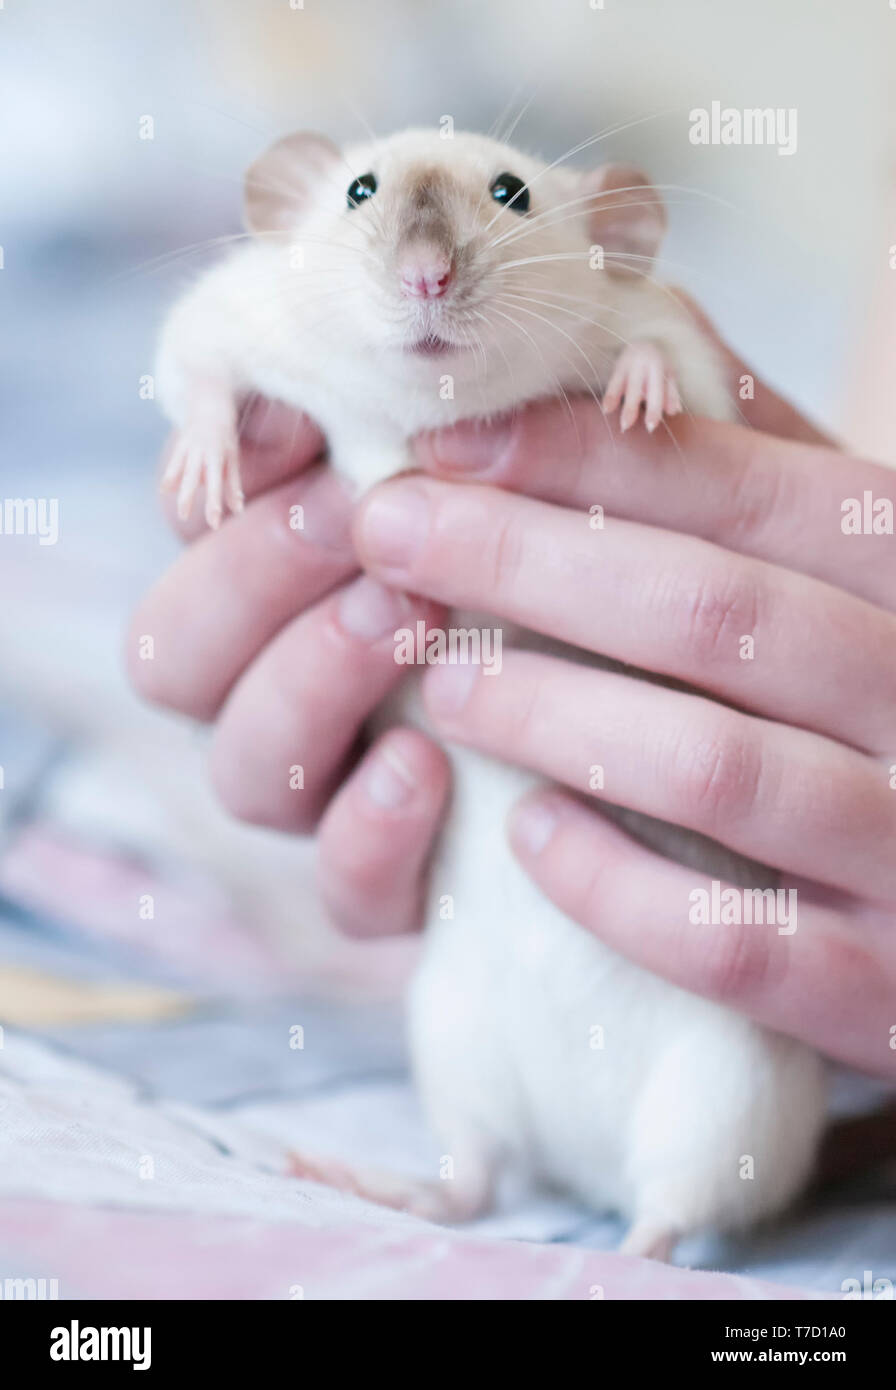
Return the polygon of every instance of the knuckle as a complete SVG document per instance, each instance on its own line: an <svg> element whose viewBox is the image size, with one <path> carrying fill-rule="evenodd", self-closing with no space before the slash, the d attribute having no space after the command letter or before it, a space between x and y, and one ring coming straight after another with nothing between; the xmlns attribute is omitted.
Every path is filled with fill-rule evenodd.
<svg viewBox="0 0 896 1390"><path fill-rule="evenodd" d="M765 447L755 443L748 453L735 480L729 511L730 534L728 539L736 544L756 540L774 519L802 514L802 508L796 505L791 471L783 467L768 468Z"/></svg>
<svg viewBox="0 0 896 1390"><path fill-rule="evenodd" d="M734 571L723 573L717 570L700 578L694 587L674 589L671 600L674 626L697 663L702 666L736 655L740 639L746 635L755 635L760 605L757 585L747 574L743 566Z"/></svg>
<svg viewBox="0 0 896 1390"><path fill-rule="evenodd" d="M212 745L209 769L211 784L215 797L224 810L235 819L250 825L307 835L315 829L320 813L319 797L311 786L299 796L291 793L291 800L285 804L282 796L272 788L270 775L252 759L250 751L237 746L229 739L216 738Z"/></svg>
<svg viewBox="0 0 896 1390"><path fill-rule="evenodd" d="M415 901L415 874L405 859L396 857L395 846L352 836L346 823L327 825L326 819L320 835L316 878L322 899L333 924L343 933L352 937L378 934L380 928L391 933L403 930L413 915L411 909Z"/></svg>
<svg viewBox="0 0 896 1390"><path fill-rule="evenodd" d="M819 972L825 981L836 982L836 989L845 997L861 998L869 1005L876 985L882 983L889 989L890 982L881 974L881 963L875 945L848 931L838 930L821 939L819 951L821 966Z"/></svg>
<svg viewBox="0 0 896 1390"><path fill-rule="evenodd" d="M394 887L395 866L390 863L387 868L382 861L382 846L377 846L375 851L365 844L343 838L338 847L322 837L320 848L320 864L323 875L331 882L336 897L344 903L348 900L359 906L363 906Z"/></svg>
<svg viewBox="0 0 896 1390"><path fill-rule="evenodd" d="M600 935L601 924L606 920L614 897L614 877L612 860L606 855L598 852L590 855L576 864L576 873L569 878L563 888L565 897L564 908L577 921Z"/></svg>
<svg viewBox="0 0 896 1390"><path fill-rule="evenodd" d="M512 585L521 565L524 548L524 538L516 517L506 513L501 515L493 523L486 556L486 581L496 593L503 593Z"/></svg>
<svg viewBox="0 0 896 1390"><path fill-rule="evenodd" d="M142 645L150 634L157 646L159 639L158 625L148 617L138 614L132 623L125 656L125 667L128 680L135 693L147 703L184 715L201 722L209 722L214 718L219 702L214 692L197 683L186 682L177 666L154 651L152 659L143 658Z"/></svg>
<svg viewBox="0 0 896 1390"><path fill-rule="evenodd" d="M779 945L779 939L770 937L766 927L740 925L714 926L704 948L699 954L700 992L722 1003L742 1003L758 995L771 978L773 955L786 953L786 943Z"/></svg>
<svg viewBox="0 0 896 1390"><path fill-rule="evenodd" d="M537 668L530 669L524 657L524 662L519 671L519 678L513 685L514 698L502 711L505 723L504 741L508 747L518 750L522 756L525 751L543 747L546 741L544 737L544 719L545 713L541 679ZM485 681L481 685L490 688L488 693L492 693L493 682Z"/></svg>
<svg viewBox="0 0 896 1390"><path fill-rule="evenodd" d="M670 776L675 807L683 812L686 823L711 829L717 824L743 820L756 808L762 776L761 743L734 718L720 722L718 727L693 740L681 739L673 752Z"/></svg>

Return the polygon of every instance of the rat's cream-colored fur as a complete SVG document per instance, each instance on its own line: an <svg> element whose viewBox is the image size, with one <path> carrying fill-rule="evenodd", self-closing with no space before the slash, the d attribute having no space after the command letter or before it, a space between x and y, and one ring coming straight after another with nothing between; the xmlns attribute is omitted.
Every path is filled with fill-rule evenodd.
<svg viewBox="0 0 896 1390"><path fill-rule="evenodd" d="M181 435L167 477L186 512L202 482L210 524L239 506L237 403L252 391L283 400L311 414L326 434L333 466L364 489L408 466L407 439L418 431L495 413L559 392L600 392L630 420L643 404L648 427L680 406L719 419L733 414L717 352L675 298L648 275L665 220L659 195L636 171L612 165L588 175L545 164L484 136L411 131L341 153L319 136L289 136L253 166L248 179L248 215L254 238L205 275L173 309L162 335L156 389ZM532 777L461 748L453 751L454 802L433 871L424 956L409 999L412 1051L421 1093L454 1177L405 1196L416 1209L438 1217L464 1217L486 1206L501 1165L520 1164L598 1208L617 1208L634 1223L628 1249L660 1255L683 1233L745 1225L780 1209L799 1190L811 1165L824 1114L822 1063L806 1048L668 984L613 953L554 909L518 867L505 842L505 815ZM629 829L664 853L734 883L764 888L775 876L681 829L607 807ZM448 290L416 295L402 291L401 272L409 258L451 269ZM493 202L489 187L505 171L523 181L531 203L526 213ZM345 190L368 170L376 177L374 195L349 207ZM389 719L422 718L412 684L389 711ZM453 917L441 919L443 894L453 898ZM591 1047L595 1028L602 1029L603 1048ZM465 614L458 624L494 623ZM530 634L516 635L527 645L544 645Z"/></svg>

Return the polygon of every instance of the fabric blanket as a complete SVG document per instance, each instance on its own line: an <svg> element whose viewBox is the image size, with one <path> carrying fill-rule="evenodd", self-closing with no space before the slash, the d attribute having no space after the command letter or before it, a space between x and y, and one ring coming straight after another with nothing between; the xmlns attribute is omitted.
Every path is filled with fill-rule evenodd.
<svg viewBox="0 0 896 1390"><path fill-rule="evenodd" d="M356 1002L310 996L277 953L245 930L201 877L92 844L44 817L45 792L70 753L44 731L8 718L0 721L3 779L0 855L0 1294L98 1298L583 1299L775 1299L799 1296L841 1297L844 1280L896 1276L896 1210L884 1192L855 1187L746 1240L691 1241L674 1268L616 1255L620 1226L546 1194L507 1190L496 1214L458 1230L446 1230L287 1174L286 1155L291 1148L422 1176L435 1170L436 1153L422 1123L408 1077L399 1000ZM167 910L148 914L147 904L165 902Z"/></svg>

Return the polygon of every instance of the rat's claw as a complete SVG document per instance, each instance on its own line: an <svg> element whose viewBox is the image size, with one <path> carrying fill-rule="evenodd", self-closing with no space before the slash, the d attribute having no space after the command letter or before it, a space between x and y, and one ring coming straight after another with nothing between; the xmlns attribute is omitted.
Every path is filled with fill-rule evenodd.
<svg viewBox="0 0 896 1390"><path fill-rule="evenodd" d="M177 514L181 521L188 520L199 486L204 484L206 494L204 511L207 524L214 530L220 526L226 505L233 513L243 509L243 497L239 468L239 446L234 438L186 431L176 439L160 485L164 491L177 491Z"/></svg>
<svg viewBox="0 0 896 1390"><path fill-rule="evenodd" d="M680 413L682 406L674 376L667 373L661 350L653 343L633 343L626 346L619 355L604 394L603 405L605 413L612 413L621 403L620 430L624 433L636 423L643 404L645 427L652 434L665 416Z"/></svg>
<svg viewBox="0 0 896 1390"><path fill-rule="evenodd" d="M225 462L224 481L227 503L232 513L236 514L242 511L244 507L244 496L241 481L238 448L235 446L228 451Z"/></svg>
<svg viewBox="0 0 896 1390"><path fill-rule="evenodd" d="M177 511L179 519L185 522L189 516L194 498L200 482L203 464L201 454L194 448L190 448L187 452L177 499Z"/></svg>
<svg viewBox="0 0 896 1390"><path fill-rule="evenodd" d="M665 383L664 413L668 416L673 416L682 412L683 408L681 398L675 378L671 375L667 375Z"/></svg>
<svg viewBox="0 0 896 1390"><path fill-rule="evenodd" d="M186 461L187 449L184 435L177 435L173 442L169 459L160 482L160 490L168 492L174 491L182 477Z"/></svg>
<svg viewBox="0 0 896 1390"><path fill-rule="evenodd" d="M216 460L212 463L207 463L205 470L206 496L205 515L207 523L212 529L216 529L220 526L222 515L223 466Z"/></svg>
<svg viewBox="0 0 896 1390"><path fill-rule="evenodd" d="M330 1158L313 1158L308 1155L291 1152L288 1157L287 1176L321 1184L366 1200L434 1222L449 1223L467 1219L479 1212L488 1198L487 1174L485 1184L474 1182L428 1181L367 1167L353 1167Z"/></svg>
<svg viewBox="0 0 896 1390"><path fill-rule="evenodd" d="M653 433L662 420L665 392L665 378L662 360L650 360L647 365L647 376L646 389L644 397L645 411L645 425L649 433Z"/></svg>
<svg viewBox="0 0 896 1390"><path fill-rule="evenodd" d="M644 385L643 380L633 381L630 377L625 392L624 402L620 418L620 428L623 433L633 426L637 420L644 395Z"/></svg>
<svg viewBox="0 0 896 1390"><path fill-rule="evenodd" d="M159 484L161 492L169 492L173 491L179 481L180 473L180 469L176 455L173 454L166 467Z"/></svg>
<svg viewBox="0 0 896 1390"><path fill-rule="evenodd" d="M611 414L619 407L626 380L624 371L620 370L618 362L603 394L602 405L605 414Z"/></svg>

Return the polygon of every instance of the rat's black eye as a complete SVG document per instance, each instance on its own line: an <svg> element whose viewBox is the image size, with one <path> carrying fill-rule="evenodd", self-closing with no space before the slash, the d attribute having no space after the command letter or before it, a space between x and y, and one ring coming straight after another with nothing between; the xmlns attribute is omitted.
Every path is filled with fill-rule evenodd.
<svg viewBox="0 0 896 1390"><path fill-rule="evenodd" d="M352 210L365 200L373 196L377 188L377 181L373 173L367 173L353 180L347 191L347 207Z"/></svg>
<svg viewBox="0 0 896 1390"><path fill-rule="evenodd" d="M508 172L503 172L497 176L490 187L491 196L497 203L506 205L520 215L525 214L529 209L529 190L522 180Z"/></svg>

